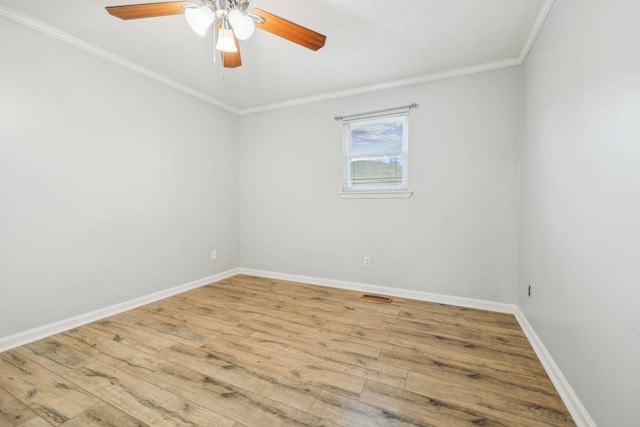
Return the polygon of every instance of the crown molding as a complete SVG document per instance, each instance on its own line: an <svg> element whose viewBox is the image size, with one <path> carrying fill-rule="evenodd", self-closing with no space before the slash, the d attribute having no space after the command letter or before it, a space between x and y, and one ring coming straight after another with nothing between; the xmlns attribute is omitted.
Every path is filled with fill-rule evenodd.
<svg viewBox="0 0 640 427"><path fill-rule="evenodd" d="M239 110L238 110L203 93L137 64L58 29L13 10L3 5L0 5L0 15L35 30L78 48L137 73L161 83L220 108L239 115Z"/></svg>
<svg viewBox="0 0 640 427"><path fill-rule="evenodd" d="M536 39L554 4L555 0L546 0L535 22L519 56L521 63L524 63Z"/></svg>
<svg viewBox="0 0 640 427"><path fill-rule="evenodd" d="M335 99L351 96L408 86L446 79L493 70L521 65L523 63L519 57L517 58L512 58L466 67L440 72L427 74L422 76L377 84L341 91L332 92L315 96L303 98L251 108L239 110L239 114L243 115L279 109L306 104Z"/></svg>

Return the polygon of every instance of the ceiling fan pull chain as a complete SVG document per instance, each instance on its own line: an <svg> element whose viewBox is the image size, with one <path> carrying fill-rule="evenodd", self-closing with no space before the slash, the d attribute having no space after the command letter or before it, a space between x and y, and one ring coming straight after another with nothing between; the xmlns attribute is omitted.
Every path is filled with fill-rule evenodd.
<svg viewBox="0 0 640 427"><path fill-rule="evenodd" d="M221 80L225 80L225 67L220 67L221 71ZM224 59L225 53L224 51L220 51L222 62L224 65Z"/></svg>

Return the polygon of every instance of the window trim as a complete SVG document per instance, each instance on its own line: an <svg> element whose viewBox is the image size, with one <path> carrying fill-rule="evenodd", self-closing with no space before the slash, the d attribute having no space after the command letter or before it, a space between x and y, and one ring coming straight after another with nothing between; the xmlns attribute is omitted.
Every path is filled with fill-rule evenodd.
<svg viewBox="0 0 640 427"><path fill-rule="evenodd" d="M339 196L344 199L362 199L385 198L408 198L413 195L413 191L407 191L374 191L360 192L354 191L342 192L338 192Z"/></svg>

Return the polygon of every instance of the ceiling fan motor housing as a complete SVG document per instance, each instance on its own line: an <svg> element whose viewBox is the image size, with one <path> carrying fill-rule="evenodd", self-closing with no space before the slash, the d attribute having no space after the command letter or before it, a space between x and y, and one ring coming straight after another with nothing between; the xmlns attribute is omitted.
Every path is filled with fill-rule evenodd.
<svg viewBox="0 0 640 427"><path fill-rule="evenodd" d="M247 10L249 6L250 0L202 0L203 4L204 4L210 7L219 15L228 13L230 10L235 9L243 12Z"/></svg>

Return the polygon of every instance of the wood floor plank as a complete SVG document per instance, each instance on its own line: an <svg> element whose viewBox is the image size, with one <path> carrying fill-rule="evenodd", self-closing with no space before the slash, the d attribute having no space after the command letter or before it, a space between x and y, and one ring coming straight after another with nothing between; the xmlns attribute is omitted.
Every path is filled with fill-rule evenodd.
<svg viewBox="0 0 640 427"><path fill-rule="evenodd" d="M373 346L381 346L383 349L387 346L391 339L390 334L390 330L371 328L361 325L357 325L352 329L347 338L349 341L361 343Z"/></svg>
<svg viewBox="0 0 640 427"><path fill-rule="evenodd" d="M198 331L189 329L189 328L171 321L159 321L148 316L141 310L133 310L131 311L119 314L113 317L119 322L123 322L128 323L139 329L151 334L157 334L165 339L198 347L213 337Z"/></svg>
<svg viewBox="0 0 640 427"><path fill-rule="evenodd" d="M169 309L179 311L188 314L195 314L203 317L207 319L214 325L218 325L231 326L236 325L244 319L243 314L224 305L215 306L208 301L204 301L200 298L196 298L189 293L177 295L168 300L164 300L154 304L144 307L148 309Z"/></svg>
<svg viewBox="0 0 640 427"><path fill-rule="evenodd" d="M24 423L19 425L19 427L51 427L52 424L49 423L44 419L40 417L36 417L31 419Z"/></svg>
<svg viewBox="0 0 640 427"><path fill-rule="evenodd" d="M57 374L62 375L69 371L92 362L94 359L78 351L55 340L55 336L50 338L37 341L26 345L15 350Z"/></svg>
<svg viewBox="0 0 640 427"><path fill-rule="evenodd" d="M488 361L484 361L476 358L471 354L466 357L448 357L445 351L438 354L431 354L419 351L391 350L384 349L379 359L383 364L405 368L411 372L428 373L432 365L437 365L446 364L469 370L481 374L491 376L499 376L509 378L514 381L518 381L524 383L531 383L535 382L535 377L531 370L526 367L520 367L496 362L492 360Z"/></svg>
<svg viewBox="0 0 640 427"><path fill-rule="evenodd" d="M320 388L257 368L247 364L238 364L231 358L223 358L214 355L205 349L195 349L189 346L177 344L159 354L160 357L174 364L190 368L198 372L227 383L232 386L250 391L288 405L300 410L305 411L309 408L320 392Z"/></svg>
<svg viewBox="0 0 640 427"><path fill-rule="evenodd" d="M455 384L457 388L463 389L478 396L492 395L506 396L528 402L541 407L546 407L562 411L566 409L555 393L550 392L532 382L527 384L523 383L515 378L498 374L494 375L484 374L470 368L461 366L452 361L445 361L437 364L426 364L420 373L412 371L408 373L405 389L411 389L419 393L419 388L430 388L415 385L422 381L425 385L429 379L440 388L444 384Z"/></svg>
<svg viewBox="0 0 640 427"><path fill-rule="evenodd" d="M145 331L135 325L124 322L118 322L115 318L111 318L95 322L89 325L97 334L105 336L110 339L151 354L169 347L174 344L176 341L152 332Z"/></svg>
<svg viewBox="0 0 640 427"><path fill-rule="evenodd" d="M507 420L512 424L528 425L541 427L552 426L575 426L565 408L558 408L553 399L531 392L522 394L524 390L511 386L506 385L501 389L496 389L489 378L481 377L477 378L472 381L456 382L456 387L451 387L453 377L446 378L431 376L410 372L407 379L405 389L439 401L458 404L474 411L478 414ZM455 380L460 380L461 376L455 376ZM474 382L471 386L465 386L470 382Z"/></svg>
<svg viewBox="0 0 640 427"><path fill-rule="evenodd" d="M359 292L245 275L238 275L20 347L0 354L0 426L22 427L93 426L221 426L225 427L298 426L510 426L573 426L573 421L514 315L399 298L387 303L363 301Z"/></svg>
<svg viewBox="0 0 640 427"><path fill-rule="evenodd" d="M485 310L450 305L425 301L407 299L403 304L403 309L408 310L413 309L450 316L461 317L472 320L485 321L488 316L493 316L494 312L489 312Z"/></svg>
<svg viewBox="0 0 640 427"><path fill-rule="evenodd" d="M248 297L246 293L221 292L217 289L211 288L200 288L192 290L192 295L197 298L201 298L206 301L216 304L222 304L235 309L240 309L248 312L259 313L273 305L272 301L266 300L258 297L257 294L253 294Z"/></svg>
<svg viewBox="0 0 640 427"><path fill-rule="evenodd" d="M510 349L516 346L525 347L525 352L529 352L531 348L529 343L521 329L517 325L514 315L503 315L500 319L506 322L509 316L513 319L509 320L515 323L516 327L512 327L506 328L499 325L493 313L485 312L484 318L479 318L479 315L469 318L464 316L464 312L455 314L433 313L428 311L416 309L408 309L402 311L399 316L400 319L410 319L414 322L414 326L418 326L422 323L425 328L429 328L435 333L441 333L441 328L435 330L435 327L440 326L444 328L459 331L475 331L480 333L484 337L488 337L494 345L499 346L506 343Z"/></svg>
<svg viewBox="0 0 640 427"><path fill-rule="evenodd" d="M296 310L288 311L274 308L273 311L263 312L249 317L258 321L267 322L272 324L277 328L282 328L293 331L299 331L303 329L313 328L313 331L318 334L331 334L340 333L347 334L353 326L341 324L335 321L335 317L331 321L329 317L322 318L295 311ZM246 317L240 325L243 325L247 319Z"/></svg>
<svg viewBox="0 0 640 427"><path fill-rule="evenodd" d="M279 322L261 321L250 319L245 322L241 323L241 327L250 332L250 336L247 337L247 341L269 350L278 351L291 349L295 349L308 354L318 356L324 356L329 349L329 343L331 339L335 339L339 340L345 337L345 333L331 331L327 329L321 330L308 327L306 328L299 325L285 324Z"/></svg>
<svg viewBox="0 0 640 427"><path fill-rule="evenodd" d="M235 316L240 320L224 320L208 315L202 315L195 312L192 304L182 307L181 309L175 308L168 304L164 304L160 306L156 304L140 308L139 311L144 313L145 316L153 316L163 322L168 322L198 331L210 338L218 336L245 337L250 333L244 329L237 326L243 318L246 318L246 314L234 312Z"/></svg>
<svg viewBox="0 0 640 427"><path fill-rule="evenodd" d="M148 379L160 387L170 387L177 394L193 401L207 406L229 418L253 427L265 427L287 425L327 426L331 424L318 417L293 408L247 390L235 387L228 383L190 369L175 365L170 365L156 373Z"/></svg>
<svg viewBox="0 0 640 427"><path fill-rule="evenodd" d="M449 403L401 389L384 385L369 380L359 398L360 401L384 409L389 418L416 419L436 426L469 426L473 425L513 427L525 425L497 417L491 417L455 403Z"/></svg>
<svg viewBox="0 0 640 427"><path fill-rule="evenodd" d="M517 319L513 314L503 313L492 312L491 314L494 318L499 326L506 329L510 329L518 331L521 331L521 329Z"/></svg>
<svg viewBox="0 0 640 427"><path fill-rule="evenodd" d="M404 415L398 415L376 406L371 405L350 397L326 391L322 392L308 412L332 421L344 427L394 427L417 426L436 426L425 420L411 419Z"/></svg>
<svg viewBox="0 0 640 427"><path fill-rule="evenodd" d="M412 330L418 333L442 336L447 338L463 340L480 344L491 344L491 340L487 333L475 328L464 327L460 325L451 328L451 325L423 319L414 319L398 318L393 324L393 330Z"/></svg>
<svg viewBox="0 0 640 427"><path fill-rule="evenodd" d="M462 340L453 339L436 335L427 334L416 336L412 333L407 334L402 331L395 331L390 335L391 339L385 344L380 358L384 359L392 351L408 353L421 353L433 360L446 359L452 359L470 365L477 365L480 369L484 369L528 377L533 375L534 362L533 355L523 356L519 354L515 356L510 355L495 349L490 345L481 345Z"/></svg>
<svg viewBox="0 0 640 427"><path fill-rule="evenodd" d="M117 368L141 378L152 374L158 366L164 363L153 355L148 353L126 345L116 340L111 339L95 333L94 329L90 327L85 326L83 327L74 329L58 335L54 337L56 340L87 349L89 349L93 360L98 360L104 363Z"/></svg>
<svg viewBox="0 0 640 427"><path fill-rule="evenodd" d="M535 354L528 340L523 334L519 335L495 334L490 334L489 336L491 340L492 346L496 349L513 354L518 353L527 356L533 354Z"/></svg>
<svg viewBox="0 0 640 427"><path fill-rule="evenodd" d="M441 310L437 311L431 310L434 304L430 304L420 308L416 306L410 308L404 307L400 310L398 318L405 319L422 320L428 322L435 322L444 324L475 328L484 331L497 330L505 332L498 327L495 317L490 312L474 312L475 316L469 316L467 311L449 310Z"/></svg>
<svg viewBox="0 0 640 427"><path fill-rule="evenodd" d="M127 373L98 361L92 364L70 372L65 376L68 380L78 383L106 402L137 419L147 424L156 425L162 424L180 426L232 426L234 421L180 396Z"/></svg>
<svg viewBox="0 0 640 427"><path fill-rule="evenodd" d="M327 341L327 350L331 352L347 354L352 354L358 357L362 357L374 359L377 359L381 352L383 347L381 343L371 342L367 343L365 342L352 340L347 336L344 337L334 338Z"/></svg>
<svg viewBox="0 0 640 427"><path fill-rule="evenodd" d="M13 427L22 425L31 419L36 418L37 414L26 405L21 402L16 398L5 390L0 387L0 426Z"/></svg>
<svg viewBox="0 0 640 427"><path fill-rule="evenodd" d="M101 402L88 409L65 423L63 427L85 427L89 426L94 427L148 427L149 425L138 420L126 413L105 402Z"/></svg>
<svg viewBox="0 0 640 427"><path fill-rule="evenodd" d="M247 288L267 292L271 292L283 282L279 280L255 276L240 274L235 276L225 279L219 281L213 284L207 286L217 286L220 284L229 284L235 287Z"/></svg>
<svg viewBox="0 0 640 427"><path fill-rule="evenodd" d="M348 374L343 366L338 363L327 362L320 358L292 349L280 352L270 351L251 343L236 344L219 340L212 340L203 347L215 357L230 358L240 364L248 364L289 378L307 383L316 387L322 387L356 397L362 389L366 380L361 377Z"/></svg>
<svg viewBox="0 0 640 427"><path fill-rule="evenodd" d="M11 350L0 354L0 386L53 425L60 425L100 401L94 396L79 388L62 377L52 372L15 350Z"/></svg>
<svg viewBox="0 0 640 427"><path fill-rule="evenodd" d="M404 368L398 367L380 362L379 357L379 353L375 356L377 348L367 346L361 343L357 343L344 339L339 342L335 340L330 344L330 348L324 357L333 362L340 363L352 368L349 373L389 385L402 388L404 384L408 371Z"/></svg>

